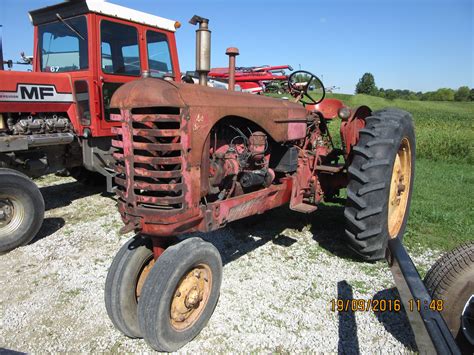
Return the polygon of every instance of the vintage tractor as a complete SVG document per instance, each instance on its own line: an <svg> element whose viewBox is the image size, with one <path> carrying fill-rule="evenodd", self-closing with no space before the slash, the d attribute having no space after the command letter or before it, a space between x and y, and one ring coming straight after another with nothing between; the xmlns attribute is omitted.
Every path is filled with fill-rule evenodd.
<svg viewBox="0 0 474 355"><path fill-rule="evenodd" d="M111 101L113 112L110 118L121 126L113 129L117 136L113 142L119 211L125 224L123 232L133 231L137 234L120 249L109 270L105 287L105 301L109 316L116 327L128 337L143 337L153 349L161 351L177 350L196 336L208 321L218 301L222 275L221 256L213 245L196 237L177 239L179 235L216 230L231 222L288 204L290 209L304 213L315 212L322 201L335 199L342 188L347 188L347 200L344 214L348 246L365 260L384 259L389 239L402 238L407 221L412 192L415 163L415 138L412 118L409 113L395 109L386 109L374 112L367 106L349 108L338 100L326 99L321 81L311 73L299 71L290 76L288 86L299 103L233 91L237 48L229 48L229 91L206 87L207 75L210 69L210 33L207 19L195 15L190 23L199 24L197 32L197 71L200 76L200 85L174 82L152 78L145 72L143 78L123 85L114 94ZM338 116L342 121L340 132L342 145L336 148L328 127Z"/></svg>
<svg viewBox="0 0 474 355"><path fill-rule="evenodd" d="M30 12L30 18L34 28L33 72L5 71L0 47L0 252L4 252L29 242L36 234L41 226L45 208L41 193L30 178L68 169L76 179L90 181L103 174L108 181L108 190L112 190L113 163L111 142L112 136L111 127L119 125L110 120L110 100L115 90L122 84L139 78L143 71L147 69L152 77L165 77L172 80L173 73L180 79L176 50L174 32L181 25L177 22L97 0L67 2ZM12 63L7 61L10 68Z"/></svg>

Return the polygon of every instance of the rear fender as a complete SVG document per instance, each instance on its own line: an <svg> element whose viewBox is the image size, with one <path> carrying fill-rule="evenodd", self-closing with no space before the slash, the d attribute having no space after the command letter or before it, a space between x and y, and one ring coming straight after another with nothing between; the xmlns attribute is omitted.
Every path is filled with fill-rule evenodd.
<svg viewBox="0 0 474 355"><path fill-rule="evenodd" d="M359 131L365 127L365 118L371 115L372 111L368 106L361 106L351 109L351 114L348 120L342 121L340 129L340 133L342 141L344 145L345 153L346 158L349 157L354 146L358 143L359 137Z"/></svg>

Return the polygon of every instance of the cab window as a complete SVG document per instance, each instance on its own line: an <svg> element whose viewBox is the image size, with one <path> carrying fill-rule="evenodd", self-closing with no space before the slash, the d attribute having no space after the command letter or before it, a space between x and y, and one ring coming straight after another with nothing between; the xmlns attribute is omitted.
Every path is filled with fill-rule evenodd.
<svg viewBox="0 0 474 355"><path fill-rule="evenodd" d="M66 72L82 70L88 68L88 41L87 24L85 16L76 17L38 26L39 36L39 49L40 53L41 71L46 72Z"/></svg>
<svg viewBox="0 0 474 355"><path fill-rule="evenodd" d="M173 71L169 46L166 35L165 34L153 31L147 31L147 36L146 34L147 41L148 63L150 71L151 77L163 77L167 73L169 73Z"/></svg>
<svg viewBox="0 0 474 355"><path fill-rule="evenodd" d="M119 23L103 20L101 23L101 47L102 69L104 73L111 74L135 76L139 76L141 72L140 67L140 60L138 40L138 33L136 27L125 25Z"/></svg>

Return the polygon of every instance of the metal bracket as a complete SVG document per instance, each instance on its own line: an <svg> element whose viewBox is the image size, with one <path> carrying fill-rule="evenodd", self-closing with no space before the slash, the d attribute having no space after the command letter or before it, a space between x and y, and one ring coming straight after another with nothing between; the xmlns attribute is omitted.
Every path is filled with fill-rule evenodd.
<svg viewBox="0 0 474 355"><path fill-rule="evenodd" d="M409 320L414 333L416 342L420 353L439 354L461 354L461 353L447 325L439 312L431 310L428 306L432 300L413 262L400 240L396 238L389 240L388 246L388 253L387 258L390 268ZM409 311L409 304L410 300L420 300L421 305L420 310Z"/></svg>

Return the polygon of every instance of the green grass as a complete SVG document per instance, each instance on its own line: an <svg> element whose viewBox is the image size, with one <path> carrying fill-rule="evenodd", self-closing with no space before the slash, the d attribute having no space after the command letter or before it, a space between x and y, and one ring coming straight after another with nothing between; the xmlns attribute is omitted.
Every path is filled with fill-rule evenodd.
<svg viewBox="0 0 474 355"><path fill-rule="evenodd" d="M365 95L348 95L334 94L329 96L343 100L346 104L352 107L363 105L367 105L375 110L387 107L395 107L406 110L413 115L415 124L417 144L417 157L424 158L436 161L444 161L474 163L474 102L439 102L423 101L391 100Z"/></svg>
<svg viewBox="0 0 474 355"><path fill-rule="evenodd" d="M415 178L411 210L407 231L404 238L405 244L414 247L419 246L445 250L451 249L466 241L474 239L474 192L474 170L471 164L439 162L422 159L418 159L416 165Z"/></svg>
<svg viewBox="0 0 474 355"><path fill-rule="evenodd" d="M364 95L331 94L327 97L338 98L351 107L366 105L375 110L387 107L396 107L410 112L414 118L417 144L416 151L417 156L414 188L410 216L404 242L410 248L425 247L442 250L450 250L465 241L474 239L474 150L474 102L442 102L390 100ZM330 130L338 142L339 120L330 122Z"/></svg>

